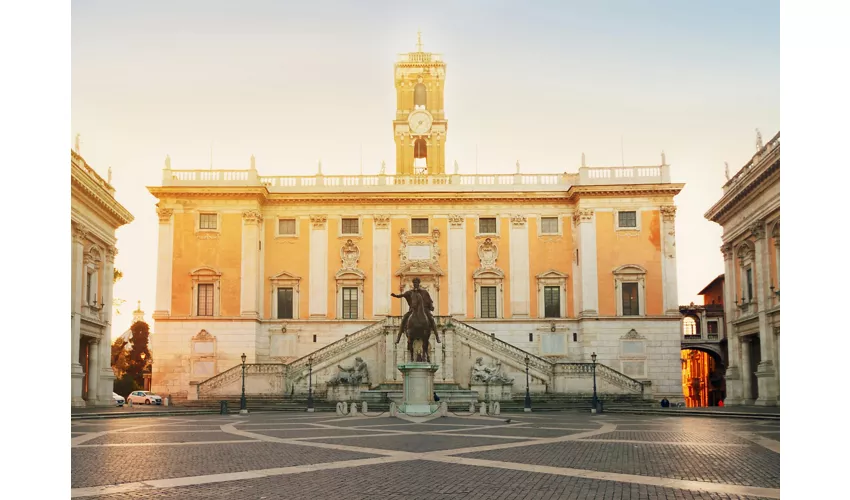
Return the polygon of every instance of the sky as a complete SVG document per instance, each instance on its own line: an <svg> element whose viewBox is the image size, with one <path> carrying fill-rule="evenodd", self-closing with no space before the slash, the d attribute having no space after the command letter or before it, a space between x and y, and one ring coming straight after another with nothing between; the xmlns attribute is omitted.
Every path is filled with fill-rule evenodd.
<svg viewBox="0 0 850 500"><path fill-rule="evenodd" d="M136 218L117 232L119 253L115 264L124 274L113 295L127 301L114 318L113 338L128 328L138 299L149 322L155 299L157 232L156 200L145 187L160 184L164 157L170 154L173 169L245 169L254 154L260 175L314 174L318 158L326 175L360 173L373 174L384 160L392 172L395 150L390 123L395 115L393 64L397 54L415 50L417 31L421 30L424 50L443 54L446 64L445 110L449 125L446 147L446 165L458 162L460 173L475 173L477 161L479 173L513 173L518 160L527 173L577 172L583 152L589 166L658 165L664 150L673 180L686 186L675 199L679 303L700 302L697 293L723 270L720 227L702 216L721 196L726 161L733 176L754 154L757 128L766 142L779 131L779 3L771 1L731 2L620 1L580 2L434 1L414 3L381 1L121 2L76 0L72 4L72 115L69 146L80 133L82 155L103 177L111 166L116 197Z"/></svg>

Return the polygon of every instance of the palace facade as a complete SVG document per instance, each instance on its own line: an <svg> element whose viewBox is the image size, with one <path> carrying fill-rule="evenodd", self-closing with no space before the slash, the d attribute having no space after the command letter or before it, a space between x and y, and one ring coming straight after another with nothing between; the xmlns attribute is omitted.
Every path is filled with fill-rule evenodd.
<svg viewBox="0 0 850 500"><path fill-rule="evenodd" d="M723 229L721 249L725 262L724 300L729 362L726 374L727 397L724 404L778 406L780 401L780 133L764 145L759 132L756 143L756 153L744 167L723 186L723 197L704 215L708 219L721 225Z"/></svg>
<svg viewBox="0 0 850 500"><path fill-rule="evenodd" d="M329 176L318 170L315 175L271 176L260 173L252 156L249 168L229 170L180 170L166 157L162 185L148 188L158 200L159 232L155 320L153 390L177 398L198 398L204 385L233 372L243 352L257 371L279 366L281 375L311 363L314 384L321 385L335 374L338 365L360 356L369 365L370 385L399 382L394 364L402 354L389 341L406 306L389 294L404 292L417 276L433 298L440 325L455 328L438 348L442 382L468 388L471 363L480 356L499 363L518 381L525 381L523 355L531 358L534 390L568 392L576 388L552 379L557 371L587 374L592 352L619 385L635 385L652 397L682 401L680 318L677 293L674 198L684 185L670 182L670 168L661 155L661 164L629 167L588 167L583 163L576 173L540 174L517 171L506 175L472 175L446 172L444 147L449 127L442 101L447 67L439 55L420 51L401 55L394 68L398 108L392 120L396 153L396 174ZM297 390L287 380L285 391Z"/></svg>
<svg viewBox="0 0 850 500"><path fill-rule="evenodd" d="M71 406L101 406L114 404L112 397L114 376L111 366L111 347L112 295L114 280L114 260L117 253L115 232L117 228L132 221L134 217L115 200L113 187L90 167L78 153L72 150L71 155L71 325Z"/></svg>

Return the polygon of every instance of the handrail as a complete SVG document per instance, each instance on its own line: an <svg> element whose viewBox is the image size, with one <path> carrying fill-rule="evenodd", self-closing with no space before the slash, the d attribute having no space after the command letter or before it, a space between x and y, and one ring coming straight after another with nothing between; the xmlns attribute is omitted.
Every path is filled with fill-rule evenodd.
<svg viewBox="0 0 850 500"><path fill-rule="evenodd" d="M214 390L241 378L241 372L242 364L237 364L229 369L199 383L197 387L197 391L199 396L205 395ZM280 372L281 374L285 373L286 365L282 363L245 363L246 375Z"/></svg>
<svg viewBox="0 0 850 500"><path fill-rule="evenodd" d="M313 352L312 353L297 359L288 364L287 371L291 373L296 370L304 368L308 365L311 359L314 365L318 364L335 355L340 351L349 350L371 339L377 333L384 332L385 321L379 321L368 326L360 330Z"/></svg>
<svg viewBox="0 0 850 500"><path fill-rule="evenodd" d="M529 366L543 372L550 373L554 364L550 361L528 352L500 339L496 338L494 334L488 334L467 324L449 317L449 326L455 327L455 332L459 332L467 338L476 340L482 342L487 342L491 343L491 348L506 354L521 364L525 364L525 358L529 358Z"/></svg>
<svg viewBox="0 0 850 500"><path fill-rule="evenodd" d="M599 377L619 387L641 394L644 392L644 385L642 382L632 378L606 365L599 363L595 363L596 372ZM554 364L562 369L562 373L583 375L588 377L592 375L594 363L580 362L558 362Z"/></svg>

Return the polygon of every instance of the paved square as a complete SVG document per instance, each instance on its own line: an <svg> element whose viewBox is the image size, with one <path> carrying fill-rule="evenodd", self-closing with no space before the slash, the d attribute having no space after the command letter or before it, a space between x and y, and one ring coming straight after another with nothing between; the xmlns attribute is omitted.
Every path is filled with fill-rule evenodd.
<svg viewBox="0 0 850 500"><path fill-rule="evenodd" d="M539 499L779 498L779 423L711 418L609 414L598 416L566 412L539 414L509 414L498 417L454 416L416 423L385 416L372 417L340 417L331 413L304 414L258 413L240 417L226 416L147 417L72 423L72 498L191 499L211 498L397 499Z"/></svg>

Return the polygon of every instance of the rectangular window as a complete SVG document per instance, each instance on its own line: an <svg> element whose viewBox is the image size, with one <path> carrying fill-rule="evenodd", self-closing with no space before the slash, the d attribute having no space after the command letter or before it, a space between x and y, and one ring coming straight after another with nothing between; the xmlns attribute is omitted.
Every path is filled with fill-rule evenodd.
<svg viewBox="0 0 850 500"><path fill-rule="evenodd" d="M358 315L358 302L357 287L344 287L342 290L343 297L342 298L342 305L343 309L342 314L342 319L357 319Z"/></svg>
<svg viewBox="0 0 850 500"><path fill-rule="evenodd" d="M479 234L496 234L496 218L479 218Z"/></svg>
<svg viewBox="0 0 850 500"><path fill-rule="evenodd" d="M198 284L198 295L197 316L213 316L214 306L214 285L210 283L211 284Z"/></svg>
<svg viewBox="0 0 850 500"><path fill-rule="evenodd" d="M496 287L488 286L480 287L481 301L481 318L497 318Z"/></svg>
<svg viewBox="0 0 850 500"><path fill-rule="evenodd" d="M618 211L619 221L619 228L637 228L636 219L636 211Z"/></svg>
<svg viewBox="0 0 850 500"><path fill-rule="evenodd" d="M343 218L342 221L342 234L353 235L359 234L359 220L356 218Z"/></svg>
<svg viewBox="0 0 850 500"><path fill-rule="evenodd" d="M296 223L295 219L279 219L279 224L278 233L281 235L296 235Z"/></svg>
<svg viewBox="0 0 850 500"><path fill-rule="evenodd" d="M278 288L277 293L278 294L277 299L278 300L277 307L277 319L293 319L293 288Z"/></svg>
<svg viewBox="0 0 850 500"><path fill-rule="evenodd" d="M96 291L94 281L94 273L87 273L86 290L86 297L87 303L92 304L96 304Z"/></svg>
<svg viewBox="0 0 850 500"><path fill-rule="evenodd" d="M748 268L746 271L747 291L747 297L750 302L753 298L753 277L752 268Z"/></svg>
<svg viewBox="0 0 850 500"><path fill-rule="evenodd" d="M544 286L544 317L549 318L555 318L560 317L560 288L557 286Z"/></svg>
<svg viewBox="0 0 850 500"><path fill-rule="evenodd" d="M426 218L414 218L411 222L411 234L428 234L429 230L429 220Z"/></svg>
<svg viewBox="0 0 850 500"><path fill-rule="evenodd" d="M199 216L199 230L217 230L217 214L213 213L201 213Z"/></svg>
<svg viewBox="0 0 850 500"><path fill-rule="evenodd" d="M541 234L558 234L558 217L541 217Z"/></svg>
<svg viewBox="0 0 850 500"><path fill-rule="evenodd" d="M709 334L717 334L718 332L718 323L715 321L709 321L707 324L707 329Z"/></svg>
<svg viewBox="0 0 850 500"><path fill-rule="evenodd" d="M638 283L622 283L622 290L623 312L623 316L639 315Z"/></svg>

